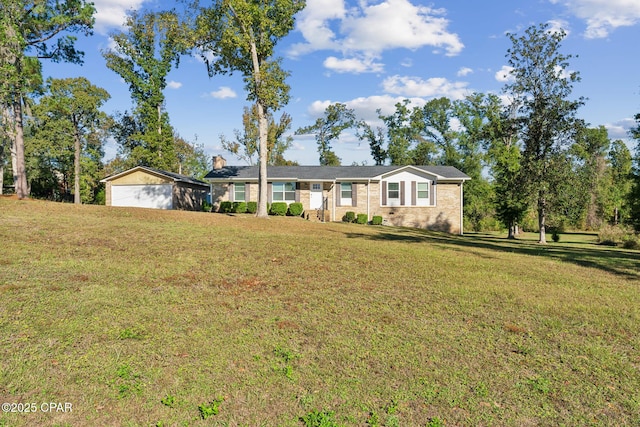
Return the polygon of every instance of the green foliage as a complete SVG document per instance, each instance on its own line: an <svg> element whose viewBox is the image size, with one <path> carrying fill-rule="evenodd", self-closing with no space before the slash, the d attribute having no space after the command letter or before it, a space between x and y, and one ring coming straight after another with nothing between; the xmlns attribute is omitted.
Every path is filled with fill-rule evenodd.
<svg viewBox="0 0 640 427"><path fill-rule="evenodd" d="M161 399L161 403L166 406L169 407L174 407L175 403L176 403L176 399L175 397L171 395L168 395Z"/></svg>
<svg viewBox="0 0 640 427"><path fill-rule="evenodd" d="M315 134L316 141L318 146L319 160L321 166L340 166L340 160L332 149L331 146L332 141L337 140L343 131L356 126L356 118L353 109L347 108L346 104L338 103L327 105L323 117L317 119L315 123L309 126L300 128L295 131L296 135L309 134Z"/></svg>
<svg viewBox="0 0 640 427"><path fill-rule="evenodd" d="M126 158L128 167L140 165L176 172L179 163L174 142L174 135L167 112L163 111L164 97L163 91L167 86L166 77L173 66L178 64L180 54L185 53L188 48L186 29L179 23L177 15L173 12L147 13L141 14L135 11L126 18L127 33L122 32L110 35L115 45L114 50L102 51L108 68L117 73L129 86L134 106L133 114L123 113L116 127L115 138L120 145L121 154Z"/></svg>
<svg viewBox="0 0 640 427"><path fill-rule="evenodd" d="M229 213L233 212L233 202L229 201L221 201L219 207L218 212L223 213Z"/></svg>
<svg viewBox="0 0 640 427"><path fill-rule="evenodd" d="M63 79L48 79L46 92L34 109L34 117L27 140L27 148L31 158L29 170L30 179L37 179L44 175L51 176L52 187L46 188L41 182L35 188L37 196L46 196L54 194L61 187L64 193L73 193L76 203L93 203L103 174L102 161L104 154L103 147L108 135L108 128L112 120L100 108L111 97L104 89L94 86L84 77ZM74 183L73 188L67 187L70 183Z"/></svg>
<svg viewBox="0 0 640 427"><path fill-rule="evenodd" d="M355 222L356 218L356 216L355 212L349 211L348 210L342 218L342 221L345 222L351 223Z"/></svg>
<svg viewBox="0 0 640 427"><path fill-rule="evenodd" d="M304 416L300 417L300 421L304 423L305 427L340 427L337 423L334 418L334 411L323 411L313 410Z"/></svg>
<svg viewBox="0 0 640 427"><path fill-rule="evenodd" d="M288 208L288 206L286 202L273 202L270 207L269 212L270 215L283 216L285 216L287 212Z"/></svg>
<svg viewBox="0 0 640 427"><path fill-rule="evenodd" d="M220 406L224 399L220 397L218 397L207 403L200 404L198 407L201 419L205 420L213 416L218 415Z"/></svg>
<svg viewBox="0 0 640 427"><path fill-rule="evenodd" d="M366 214L357 214L355 222L358 224L367 224L368 220L368 215Z"/></svg>
<svg viewBox="0 0 640 427"><path fill-rule="evenodd" d="M209 202L205 200L202 204L202 210L205 212L211 212L213 207L213 205Z"/></svg>
<svg viewBox="0 0 640 427"><path fill-rule="evenodd" d="M245 202L233 202L232 208L232 212L235 213L246 213L247 211L247 203Z"/></svg>
<svg viewBox="0 0 640 427"><path fill-rule="evenodd" d="M626 249L639 250L640 248L640 238L638 235L634 234L629 234L623 238L623 248Z"/></svg>
<svg viewBox="0 0 640 427"><path fill-rule="evenodd" d="M429 418L428 422L426 423L425 427L445 427L445 423L439 418L437 417L431 417L433 418Z"/></svg>
<svg viewBox="0 0 640 427"><path fill-rule="evenodd" d="M295 216L297 217L301 216L304 210L303 204L298 202L295 202L290 204L289 203L287 215L291 216Z"/></svg>
<svg viewBox="0 0 640 427"><path fill-rule="evenodd" d="M245 106L243 116L244 131L234 130L235 140L229 140L223 135L220 136L221 146L227 151L250 164L256 164L259 150L259 119L257 106L254 103L250 108ZM269 165L290 165L296 163L288 161L284 158L284 152L291 147L293 139L290 135L286 137L283 135L290 129L292 120L291 116L284 112L277 123L271 113L267 111L265 114L267 120L268 154L267 156Z"/></svg>
<svg viewBox="0 0 640 427"><path fill-rule="evenodd" d="M615 246L622 245L628 240L634 240L636 237L631 229L624 226L618 225L617 226L605 225L600 230L598 234L598 243L602 245L611 246ZM630 245L634 245L631 242Z"/></svg>
<svg viewBox="0 0 640 427"><path fill-rule="evenodd" d="M140 375L134 372L132 368L129 364L125 363L126 364L119 365L116 370L116 378L113 382L116 386L119 398L125 398L129 397L133 394L140 394L142 391L142 384Z"/></svg>
<svg viewBox="0 0 640 427"><path fill-rule="evenodd" d="M28 197L28 192L25 153L23 105L27 103L27 94L38 91L42 83L42 77L40 59L50 59L55 62L82 63L83 52L76 50L74 45L76 37L63 33L81 32L89 35L93 26L95 9L92 3L86 3L82 0L63 0L59 1L47 0L34 3L28 0L2 1L0 9L0 53L2 57L0 65L0 105L7 108L9 122L13 125L14 131L13 139L15 151L15 190L19 198Z"/></svg>
<svg viewBox="0 0 640 427"><path fill-rule="evenodd" d="M578 109L584 102L582 97L574 101L568 99L571 93L573 83L580 80L578 72L568 70L570 56L560 53L561 42L567 36L564 31L549 31L549 24L528 27L523 36L519 37L513 34L508 34L512 44L507 54L508 62L511 67L512 82L505 86L505 92L514 98L519 136L523 144L520 173L527 187L533 189L536 202L540 227L540 243L544 243L544 228L549 210L548 201L563 179L562 174L552 175L554 158L565 149L566 144L574 135L577 123L575 116Z"/></svg>
<svg viewBox="0 0 640 427"><path fill-rule="evenodd" d="M253 201L249 201L248 203L247 201L247 212L253 214L255 214L257 211L257 202Z"/></svg>
<svg viewBox="0 0 640 427"><path fill-rule="evenodd" d="M383 217L382 216L374 215L372 218L371 224L374 225L382 225L383 221Z"/></svg>

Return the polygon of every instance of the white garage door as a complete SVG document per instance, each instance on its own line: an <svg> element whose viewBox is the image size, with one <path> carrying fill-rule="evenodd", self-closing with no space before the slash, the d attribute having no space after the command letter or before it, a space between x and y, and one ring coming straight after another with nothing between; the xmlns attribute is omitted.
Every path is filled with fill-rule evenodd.
<svg viewBox="0 0 640 427"><path fill-rule="evenodd" d="M117 186L113 185L111 188L111 194L112 206L129 207L137 207L161 209L172 209L172 184L156 184L154 185L123 185Z"/></svg>

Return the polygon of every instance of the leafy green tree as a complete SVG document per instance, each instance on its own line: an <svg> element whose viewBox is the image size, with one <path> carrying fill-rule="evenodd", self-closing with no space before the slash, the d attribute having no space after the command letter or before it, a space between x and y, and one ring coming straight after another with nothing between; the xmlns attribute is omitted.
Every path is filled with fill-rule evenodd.
<svg viewBox="0 0 640 427"><path fill-rule="evenodd" d="M259 191L257 217L267 217L267 174L268 152L268 112L277 110L289 102L289 86L284 82L289 73L282 69L280 58L274 58L274 49L277 43L294 28L294 15L305 7L304 0L267 0L259 2L250 0L214 0L210 6L201 6L197 0L192 7L196 14L195 32L196 46L203 54L210 75L240 72L243 76L248 99L256 104L259 127ZM209 53L214 59L210 61Z"/></svg>
<svg viewBox="0 0 640 427"><path fill-rule="evenodd" d="M324 113L323 117L318 118L314 124L300 128L294 132L298 135L305 134L315 134L316 141L318 146L319 162L321 166L340 166L341 160L335 153L332 148L332 142L338 139L342 133L347 129L356 127L357 123L354 111L341 103L335 103L327 106Z"/></svg>
<svg viewBox="0 0 640 427"><path fill-rule="evenodd" d="M120 117L122 121L116 136L121 148L121 153L128 161L129 166L142 165L177 172L178 162L174 145L174 136L168 114L164 108L165 98L163 92L167 84L166 78L171 69L179 64L180 55L188 50L188 32L174 11L155 13L144 13L132 12L127 18L128 31L112 34L115 49L103 51L108 68L119 74L129 86L134 106L132 114L126 113Z"/></svg>
<svg viewBox="0 0 640 427"><path fill-rule="evenodd" d="M205 153L203 144L199 144L191 143L179 136L176 136L174 143L177 157L179 162L178 173L202 180L210 170L210 165L209 158Z"/></svg>
<svg viewBox="0 0 640 427"><path fill-rule="evenodd" d="M95 9L92 3L87 3L83 0L43 0L36 2L21 0L0 0L0 109L8 111L10 131L15 151L15 165L14 172L16 193L20 199L29 195L26 172L24 150L24 136L23 103L26 96L34 87L34 82L41 81L40 64L38 59L50 59L56 62L63 61L81 64L83 53L75 49L74 43L76 38L64 32L82 32L89 35L93 26Z"/></svg>
<svg viewBox="0 0 640 427"><path fill-rule="evenodd" d="M628 196L628 198L630 209L630 221L637 231L640 231L640 113L635 116L637 126L631 129L630 133L633 138L637 140L637 145L635 150L635 154L632 172L632 178L633 182L631 191Z"/></svg>
<svg viewBox="0 0 640 427"><path fill-rule="evenodd" d="M574 225L579 228L598 229L604 220L602 213L603 184L603 180L607 171L607 156L611 143L606 129L602 126L595 128L588 128L584 126L579 128L574 142L568 151L575 159L575 165L573 173L573 179L570 179L571 185L567 190L576 193L575 198L580 199L574 213Z"/></svg>
<svg viewBox="0 0 640 427"><path fill-rule="evenodd" d="M432 164L432 157L436 150L433 142L425 140L420 136L420 130L421 124L413 121L416 116L410 106L410 101L406 98L404 101L395 105L396 111L392 114L387 116L379 115L387 130L388 143L386 153L392 165L427 164Z"/></svg>
<svg viewBox="0 0 640 427"><path fill-rule="evenodd" d="M553 176L550 172L553 157L571 141L575 132L575 114L583 102L582 98L575 100L568 99L571 94L573 83L580 80L578 72L568 71L570 55L560 53L561 43L567 34L563 31L554 32L549 29L549 24L528 27L523 36L518 37L514 34L508 34L513 46L507 52L508 63L512 68L511 75L514 80L505 86L505 91L513 97L519 119L520 137L523 142L522 171L526 177L528 186L535 188L539 230L539 243L546 243L545 229L548 211L549 193L554 191L556 183L552 181Z"/></svg>
<svg viewBox="0 0 640 427"><path fill-rule="evenodd" d="M602 200L599 201L599 207L602 213L602 217L608 222L614 225L624 222L629 219L630 209L628 198L631 193L633 183L632 174L632 155L626 144L620 140L614 140L611 144L609 152L607 156L608 167L602 182Z"/></svg>
<svg viewBox="0 0 640 427"><path fill-rule="evenodd" d="M235 130L235 140L229 140L223 135L219 136L223 148L251 165L255 164L259 149L259 123L256 105L255 104L250 107L245 107L243 115L243 132ZM281 114L280 121L276 122L271 113L267 111L268 131L268 165L290 165L294 163L289 161L284 158L284 153L291 147L293 138L290 136L283 135L291 128L292 119L290 115L286 113Z"/></svg>
<svg viewBox="0 0 640 427"><path fill-rule="evenodd" d="M42 97L35 113L41 128L40 137L51 135L56 135L52 140L64 147L71 146L73 154L74 198L74 203L78 204L82 203L81 190L81 159L84 151L87 155L85 159L86 166L100 162L100 158L94 158L103 152L102 147L102 137L106 132L106 128L109 123L109 117L99 109L110 97L107 91L92 84L85 77L62 79L48 79L47 84L47 90L46 95ZM91 166L95 173L97 168ZM88 163L88 157L93 161Z"/></svg>
<svg viewBox="0 0 640 427"><path fill-rule="evenodd" d="M383 127L378 127L374 130L370 125L363 121L360 121L357 126L357 136L360 140L364 140L368 141L373 159L374 159L375 165L383 165L387 158L388 154L385 148L385 131ZM380 110L378 110L378 114L380 115Z"/></svg>

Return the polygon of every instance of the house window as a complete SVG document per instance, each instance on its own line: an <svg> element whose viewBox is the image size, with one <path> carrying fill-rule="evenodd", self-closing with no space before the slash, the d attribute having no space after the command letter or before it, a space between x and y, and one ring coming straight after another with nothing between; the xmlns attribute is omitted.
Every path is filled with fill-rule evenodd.
<svg viewBox="0 0 640 427"><path fill-rule="evenodd" d="M399 201L400 197L400 184L397 182L389 182L387 185L387 194L388 203L389 205L392 200L396 201Z"/></svg>
<svg viewBox="0 0 640 427"><path fill-rule="evenodd" d="M242 201L246 201L245 183L235 183L234 186L234 199L232 200L240 202Z"/></svg>
<svg viewBox="0 0 640 427"><path fill-rule="evenodd" d="M321 191L322 189L322 184L318 183L312 183L312 191Z"/></svg>
<svg viewBox="0 0 640 427"><path fill-rule="evenodd" d="M284 201L288 202L291 201L295 201L295 189L296 187L294 182L277 182L272 184L272 201Z"/></svg>
<svg viewBox="0 0 640 427"><path fill-rule="evenodd" d="M426 182L418 182L416 187L417 197L418 201L423 200L421 201L428 200L429 196L429 189L428 185L430 185Z"/></svg>
<svg viewBox="0 0 640 427"><path fill-rule="evenodd" d="M350 183L341 183L340 186L340 199L341 197L340 204L343 206L347 206L352 204L352 184Z"/></svg>

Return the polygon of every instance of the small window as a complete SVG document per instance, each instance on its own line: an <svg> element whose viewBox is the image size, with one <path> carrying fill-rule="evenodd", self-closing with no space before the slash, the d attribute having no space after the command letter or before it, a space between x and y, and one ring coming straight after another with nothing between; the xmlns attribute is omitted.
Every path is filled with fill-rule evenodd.
<svg viewBox="0 0 640 427"><path fill-rule="evenodd" d="M234 201L246 201L245 184L246 183L235 183L234 186Z"/></svg>
<svg viewBox="0 0 640 427"><path fill-rule="evenodd" d="M391 182L388 183L387 191L387 195L388 199L400 199L400 184L396 182L395 183Z"/></svg>
<svg viewBox="0 0 640 427"><path fill-rule="evenodd" d="M341 183L341 199L346 200L350 200L352 197L352 184L350 183Z"/></svg>
<svg viewBox="0 0 640 427"><path fill-rule="evenodd" d="M272 201L295 201L295 183L291 182L282 182L278 183L272 183Z"/></svg>
<svg viewBox="0 0 640 427"><path fill-rule="evenodd" d="M318 183L313 183L312 186L312 191L321 191L322 189L322 184Z"/></svg>
<svg viewBox="0 0 640 427"><path fill-rule="evenodd" d="M428 199L429 197L429 189L428 185L430 185L426 182L419 182L416 189L417 193L417 199Z"/></svg>

